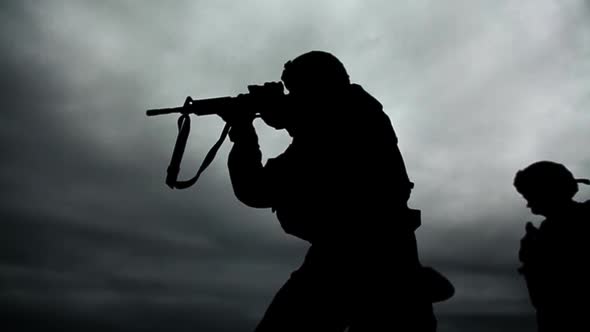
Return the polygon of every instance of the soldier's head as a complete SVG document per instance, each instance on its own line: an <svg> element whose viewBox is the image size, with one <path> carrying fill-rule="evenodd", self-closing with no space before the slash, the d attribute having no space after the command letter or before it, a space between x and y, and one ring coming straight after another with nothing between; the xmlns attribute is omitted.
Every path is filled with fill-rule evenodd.
<svg viewBox="0 0 590 332"><path fill-rule="evenodd" d="M528 206L533 214L548 216L559 211L563 207L573 201L573 197L578 191L578 183L590 184L590 181L586 179L576 179L573 175L564 165L549 161L541 161L532 164L524 169L517 172L514 181L514 185L519 193L527 200Z"/></svg>
<svg viewBox="0 0 590 332"><path fill-rule="evenodd" d="M350 86L349 76L343 64L332 54L321 51L312 51L299 56L285 64L281 79L289 93L291 107L285 127L291 135L302 135L313 136L320 130L322 125L333 120L335 115L332 111L339 109L334 105L341 100Z"/></svg>
<svg viewBox="0 0 590 332"><path fill-rule="evenodd" d="M333 55L329 53L321 51L312 51L301 55L290 61L285 64L281 79L284 83L290 94L296 96L317 98L323 96L329 96L336 92L341 91L350 85L349 76L343 64Z"/></svg>

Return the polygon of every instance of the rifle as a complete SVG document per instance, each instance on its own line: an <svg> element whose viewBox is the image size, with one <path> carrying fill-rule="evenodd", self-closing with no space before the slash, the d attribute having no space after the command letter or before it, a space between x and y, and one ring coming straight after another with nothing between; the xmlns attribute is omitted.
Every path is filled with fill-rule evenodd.
<svg viewBox="0 0 590 332"><path fill-rule="evenodd" d="M202 172L210 165L219 149L225 140L231 127L227 121L218 140L209 151L205 157L195 176L189 180L183 181L178 181L178 175L180 171L180 166L190 131L190 115L194 114L198 116L211 115L219 115L223 118L228 114L230 114L238 109L246 108L245 112L253 112L252 110L265 109L260 105L264 104L264 99L271 98L278 100L284 101L283 84L279 82L270 82L260 86L254 85L248 86L249 94L241 94L235 97L222 97L194 100L190 96L186 97L184 104L180 107L154 109L150 109L145 112L148 117L168 114L180 114L177 124L179 132L176 141L170 163L167 169L166 184L172 189L185 189L195 184ZM255 112L252 117L260 117L260 112Z"/></svg>

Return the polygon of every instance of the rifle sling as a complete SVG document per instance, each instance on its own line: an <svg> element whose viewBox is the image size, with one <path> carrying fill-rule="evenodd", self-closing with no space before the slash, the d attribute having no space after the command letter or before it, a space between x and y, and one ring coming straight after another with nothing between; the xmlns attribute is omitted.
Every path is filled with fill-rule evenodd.
<svg viewBox="0 0 590 332"><path fill-rule="evenodd" d="M189 114L182 114L177 123L179 132L177 138L169 166L167 170L166 184L172 189L185 189L191 187L196 183L203 171L210 165L227 136L230 128L230 124L226 123L217 142L213 145L206 155L195 176L188 180L184 181L179 181L178 178L181 163L187 142L190 130L190 118Z"/></svg>

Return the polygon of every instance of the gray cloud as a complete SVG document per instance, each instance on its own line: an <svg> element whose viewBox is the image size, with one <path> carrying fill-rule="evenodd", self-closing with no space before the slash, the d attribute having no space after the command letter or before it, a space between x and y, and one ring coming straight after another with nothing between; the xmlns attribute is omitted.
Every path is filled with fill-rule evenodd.
<svg viewBox="0 0 590 332"><path fill-rule="evenodd" d="M590 93L588 89L590 41L589 7L587 1L465 1L394 3L387 1L337 1L313 3L309 1L201 2L100 1L2 2L0 14L1 63L0 164L1 203L0 208L0 306L27 329L34 329L31 316L55 329L146 330L174 326L174 330L224 331L251 330L278 287L303 258L306 245L284 235L271 213L244 208L233 196L225 166L226 144L198 187L187 191L171 191L162 183L176 133L174 116L146 119L144 109L180 104L187 94L199 98L245 93L246 85L279 79L283 62L307 50L321 49L333 52L345 63L352 77L383 103L397 131L412 180L417 184L410 204L423 210L424 224L418 231L422 260L446 273L455 283L458 296L437 306L442 331L530 329L534 325L523 282L516 273L518 241L530 216L511 184L515 171L538 159L562 161L579 177L590 177L590 159L582 147L590 138ZM223 123L215 118L196 118L182 172L190 176L221 129ZM257 124L266 158L277 155L290 143L287 135ZM590 189L583 188L578 199L590 199Z"/></svg>

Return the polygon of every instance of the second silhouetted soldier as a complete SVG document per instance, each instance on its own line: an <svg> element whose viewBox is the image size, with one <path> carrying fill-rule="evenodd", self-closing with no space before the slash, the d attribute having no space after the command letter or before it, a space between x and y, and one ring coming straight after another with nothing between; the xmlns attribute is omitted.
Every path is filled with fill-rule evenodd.
<svg viewBox="0 0 590 332"><path fill-rule="evenodd" d="M570 171L563 165L548 161L542 161L533 164L518 172L514 181L514 185L527 201L532 213L547 217L537 229L530 221L526 226L526 234L521 241L521 246L519 254L522 265L520 271L525 278L532 303L536 310L538 327L540 332L575 331L586 330L589 322L586 316L588 309L590 273L587 264L590 251L589 233L590 229L590 201L582 203L573 200L574 195L578 192L578 183L590 184L587 179L575 179Z"/></svg>

